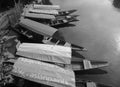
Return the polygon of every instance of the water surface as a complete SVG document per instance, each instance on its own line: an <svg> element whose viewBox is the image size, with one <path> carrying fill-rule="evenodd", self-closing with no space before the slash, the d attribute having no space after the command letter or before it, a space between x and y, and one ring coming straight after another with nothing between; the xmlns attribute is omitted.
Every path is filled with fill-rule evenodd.
<svg viewBox="0 0 120 87"><path fill-rule="evenodd" d="M89 79L94 81L103 83L111 85L113 85L113 87L119 87L120 83L120 60L120 11L113 6L112 4L112 0L50 0L56 4L60 4L61 8L64 9L75 9L79 10L75 13L73 14L77 14L79 15L78 19L81 20L72 24L74 24L77 26L73 27L68 27L60 29L60 30L66 39L68 41L76 44L82 46L86 47L88 50L89 51L85 53L81 53L88 59L97 60L104 60L109 62L109 67L104 68L102 68L108 72L108 74L102 75L95 75L87 76L89 75L83 76L81 76L81 80L84 76L85 79Z"/></svg>

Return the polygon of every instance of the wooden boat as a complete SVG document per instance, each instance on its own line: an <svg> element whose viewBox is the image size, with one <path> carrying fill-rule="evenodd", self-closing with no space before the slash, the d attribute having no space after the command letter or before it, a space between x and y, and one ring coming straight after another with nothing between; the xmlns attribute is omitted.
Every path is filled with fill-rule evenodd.
<svg viewBox="0 0 120 87"><path fill-rule="evenodd" d="M23 15L23 16L27 18L41 23L54 27L61 25L67 24L71 22L73 22L77 20L74 15L72 16L63 16L58 18L58 16L56 19L56 17L52 15L40 14L30 13L26 13L21 15Z"/></svg>
<svg viewBox="0 0 120 87"><path fill-rule="evenodd" d="M56 31L57 33L57 29L53 28L48 26L35 21L31 20L27 18L23 18L23 16L20 20L20 22L13 28L14 30L15 31L20 34L30 39L35 39L37 34L37 37L41 37L37 39L39 39L39 41L42 41L42 39L44 36L45 35L49 37L53 37L52 36Z"/></svg>
<svg viewBox="0 0 120 87"><path fill-rule="evenodd" d="M77 51L87 51L87 49L83 47L72 44L69 43L64 40L60 39L58 38L60 37L56 38L52 37L48 37L44 36L44 39L41 41L45 44L58 45L69 47L71 47L72 50Z"/></svg>
<svg viewBox="0 0 120 87"><path fill-rule="evenodd" d="M44 14L59 15L62 16L69 15L77 11L78 10L72 10L64 11L52 10L48 10L38 9L34 9L31 7L30 9L29 7L29 12L33 13Z"/></svg>
<svg viewBox="0 0 120 87"><path fill-rule="evenodd" d="M29 8L29 12L32 13L45 14L58 15L60 13L56 10L45 10L37 9Z"/></svg>
<svg viewBox="0 0 120 87"><path fill-rule="evenodd" d="M84 70L82 71L88 70L92 70L93 69L105 67L109 65L108 62L104 61L94 61L90 60L92 61L85 59L79 61L78 59L72 59L72 69L75 71L79 71Z"/></svg>
<svg viewBox="0 0 120 87"><path fill-rule="evenodd" d="M103 83L95 82L95 81L89 81L89 80L81 80L81 79L76 80L76 87L113 87L109 85L106 85L106 84L102 84ZM76 78L77 79L77 78Z"/></svg>
<svg viewBox="0 0 120 87"><path fill-rule="evenodd" d="M19 24L20 25L25 28L36 33L41 35L45 35L49 37L50 37L58 30L52 27L50 27L46 25L40 23L26 18L21 18Z"/></svg>
<svg viewBox="0 0 120 87"><path fill-rule="evenodd" d="M52 20L49 22L49 26L55 27L56 26L68 24L68 23L76 21L76 19L72 18L68 19L64 19L58 20Z"/></svg>
<svg viewBox="0 0 120 87"><path fill-rule="evenodd" d="M22 16L29 18L41 19L45 19L44 20L46 19L53 20L55 19L55 16L47 14L42 14L30 13L26 11L26 12L23 13Z"/></svg>
<svg viewBox="0 0 120 87"><path fill-rule="evenodd" d="M78 10L74 10L73 8L73 10L61 11L59 11L59 15L63 16L72 14L73 13L77 11Z"/></svg>
<svg viewBox="0 0 120 87"><path fill-rule="evenodd" d="M35 82L48 85L50 86L61 87L75 87L75 76L73 71L71 70L65 69L55 65L43 62L30 59L26 58L20 57L15 63L13 67L13 69L11 73L12 73L12 75L19 77Z"/></svg>
<svg viewBox="0 0 120 87"><path fill-rule="evenodd" d="M66 15L67 14L60 16L62 15L59 15L57 10L45 10L41 9L43 10L39 9L41 10L37 9L33 9L32 6L27 6L25 9L23 14L22 15L33 20L41 23L46 24L50 26L55 27L61 25L68 24L66 23L72 22L77 20L76 17L78 16L74 15ZM60 11L60 14L67 13L68 14L69 12L73 12L76 10L71 10L67 11Z"/></svg>
<svg viewBox="0 0 120 87"><path fill-rule="evenodd" d="M43 5L37 4L33 4L33 8L36 9L42 9L47 10L45 9L50 10L60 10L60 6L58 5Z"/></svg>
<svg viewBox="0 0 120 87"><path fill-rule="evenodd" d="M22 15L27 17L28 16L28 17L39 18L43 19L44 18L44 19L57 19L58 20L58 19L60 20L60 19L71 19L71 18L76 18L78 15L50 15L51 13L49 15L49 12L48 11L50 10L47 11L47 10L44 10L45 11L48 12L48 14L42 14L42 13L40 15L39 10L33 9L32 6L27 6L24 8L24 11ZM70 12L72 13L72 12L75 12L75 10L69 10L69 11L60 11L60 14L62 13L63 14L63 13L67 13L67 14ZM31 11L32 13L30 13L30 9L33 10ZM52 12L53 10L50 11ZM37 16L37 17L34 17ZM36 15L34 16L34 15ZM35 11L35 12L34 11ZM37 12L38 11L38 12ZM33 13L33 14L32 14ZM53 13L54 14L54 13Z"/></svg>
<svg viewBox="0 0 120 87"><path fill-rule="evenodd" d="M70 47L67 47L56 45L57 46L53 45L49 45L45 44L47 45L41 44L25 43L24 43L20 45L18 49L17 47L17 52L16 54L20 56L26 57L27 58L36 60L40 61L44 61L59 64L67 64L67 66L71 69L75 71L82 71L89 70L97 68L105 67L108 66L108 63L104 61L91 61L84 59L82 59L78 61L78 59L75 59L71 56L72 52ZM72 59L71 61L71 57L72 58Z"/></svg>
<svg viewBox="0 0 120 87"><path fill-rule="evenodd" d="M67 15L63 16L55 16L56 20L61 20L66 19L70 19L78 17L80 15Z"/></svg>
<svg viewBox="0 0 120 87"><path fill-rule="evenodd" d="M25 18L21 18L19 25L23 27L24 29L25 27L24 31L21 27L20 30L16 29L28 37L33 37L30 35L32 35L30 31L34 32L35 33L43 36L45 38L41 41L45 44L52 44L56 45L54 44L65 46L70 46L71 47L71 44L67 42L66 42L62 36L60 36L59 31L58 33L57 29L53 28L43 24L37 22L26 18L25 20ZM79 47L81 46L75 47L75 46L71 48L73 49L79 51L85 51L87 50L83 47Z"/></svg>
<svg viewBox="0 0 120 87"><path fill-rule="evenodd" d="M22 43L24 44L21 44L17 50L17 53L15 54L29 58L36 59L36 60L40 60L50 62L56 63L67 64L71 64L71 57L72 57L71 54L72 54L71 49L72 51L71 47L68 47L56 45L49 45L45 44L47 45L41 44L26 43ZM79 60L74 58L72 58L72 66L71 67L74 71L85 70L93 69L95 68L99 68L103 67L108 66L108 63L104 61L91 61L84 59Z"/></svg>
<svg viewBox="0 0 120 87"><path fill-rule="evenodd" d="M22 43L17 49L17 53L16 53L17 55L22 56L33 59L44 61L55 63L67 64L71 64L71 49L70 47L66 47L57 45L56 46L47 44L41 44L27 43Z"/></svg>

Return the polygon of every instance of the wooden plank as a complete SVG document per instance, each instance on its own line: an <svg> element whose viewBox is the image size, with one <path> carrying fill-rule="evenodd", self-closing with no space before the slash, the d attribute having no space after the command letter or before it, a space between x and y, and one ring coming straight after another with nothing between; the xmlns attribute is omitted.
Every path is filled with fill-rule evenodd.
<svg viewBox="0 0 120 87"><path fill-rule="evenodd" d="M100 61L95 61L83 59L77 58L72 58L72 69L76 71L82 70L86 71L84 70L88 71L87 70L95 69L94 70L98 68L102 68L108 66L109 65L108 62ZM81 67L82 67L82 68L81 69Z"/></svg>
<svg viewBox="0 0 120 87"><path fill-rule="evenodd" d="M84 68L85 69L91 69L92 67L91 62L88 60L83 60Z"/></svg>
<svg viewBox="0 0 120 87"><path fill-rule="evenodd" d="M87 87L97 87L96 84L97 83L92 82L88 82L86 83Z"/></svg>
<svg viewBox="0 0 120 87"><path fill-rule="evenodd" d="M100 64L100 61L96 61L91 63L91 61L85 59L83 60L84 68L85 70L90 69L98 68L105 67L109 65L106 61L106 63L102 62L104 63L101 62Z"/></svg>

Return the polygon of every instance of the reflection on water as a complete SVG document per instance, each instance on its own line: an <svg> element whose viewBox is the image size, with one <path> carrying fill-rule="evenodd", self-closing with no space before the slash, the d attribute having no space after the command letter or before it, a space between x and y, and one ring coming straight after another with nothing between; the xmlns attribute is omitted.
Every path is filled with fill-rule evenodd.
<svg viewBox="0 0 120 87"><path fill-rule="evenodd" d="M120 49L120 34L116 34L115 36L116 40L115 38L117 44L117 48L116 48L119 53Z"/></svg>
<svg viewBox="0 0 120 87"><path fill-rule="evenodd" d="M91 79L95 81L104 83L109 84L114 86L112 87L119 87L120 75L119 76L120 71L120 67L119 69L120 63L120 52L118 51L120 47L119 41L120 41L119 35L120 33L120 12L113 6L112 1L113 0L52 0L50 1L55 3L53 4L60 4L61 8L64 9L75 9L79 10L74 14L81 15L77 18L81 21L72 24L74 24L77 26L73 27L72 27L61 29L60 30L63 34L65 37L67 41L72 42L78 45L86 47L88 50L88 52L84 53L82 53L85 57L89 59L102 60L106 60L110 63L109 67L103 68L109 73L106 75L100 75L86 76L87 79ZM117 33L117 38L116 36ZM115 49L117 48L118 50ZM82 79L82 76L81 77Z"/></svg>

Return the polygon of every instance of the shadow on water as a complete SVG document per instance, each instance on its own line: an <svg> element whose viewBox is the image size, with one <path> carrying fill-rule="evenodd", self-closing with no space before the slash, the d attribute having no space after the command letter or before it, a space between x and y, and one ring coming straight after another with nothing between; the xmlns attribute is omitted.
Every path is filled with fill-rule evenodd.
<svg viewBox="0 0 120 87"><path fill-rule="evenodd" d="M48 5L52 5L52 2L49 0L41 0L41 4Z"/></svg>
<svg viewBox="0 0 120 87"><path fill-rule="evenodd" d="M120 8L120 0L113 0L113 3L114 7L119 8Z"/></svg>
<svg viewBox="0 0 120 87"><path fill-rule="evenodd" d="M72 56L76 58L78 58L85 59L85 57L79 53L73 50L72 51Z"/></svg>
<svg viewBox="0 0 120 87"><path fill-rule="evenodd" d="M26 43L42 43L42 42L43 37L41 36L37 36L36 34L36 37L31 39L28 38L22 35L19 37L19 39L20 41ZM34 36L35 36L35 35L34 34Z"/></svg>
<svg viewBox="0 0 120 87"><path fill-rule="evenodd" d="M114 86L110 86L103 84L99 84L98 82L97 87L112 87Z"/></svg>
<svg viewBox="0 0 120 87"><path fill-rule="evenodd" d="M92 69L84 70L79 71L75 71L75 75L88 75L86 74L90 75L103 74L107 74L107 71L97 68Z"/></svg>
<svg viewBox="0 0 120 87"><path fill-rule="evenodd" d="M61 32L60 31L56 31L52 36L52 37L60 40L65 41L65 39Z"/></svg>
<svg viewBox="0 0 120 87"><path fill-rule="evenodd" d="M60 28L71 27L77 26L74 24L70 24L66 23L68 24L63 24L55 26L53 27L58 29Z"/></svg>

